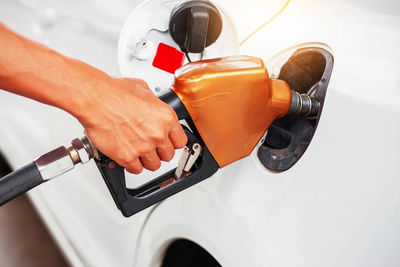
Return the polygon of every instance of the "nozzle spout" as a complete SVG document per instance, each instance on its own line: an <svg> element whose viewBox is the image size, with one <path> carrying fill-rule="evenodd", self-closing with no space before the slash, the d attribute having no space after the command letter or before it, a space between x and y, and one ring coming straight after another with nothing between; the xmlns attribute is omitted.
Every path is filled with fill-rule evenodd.
<svg viewBox="0 0 400 267"><path fill-rule="evenodd" d="M295 114L309 116L314 116L318 114L320 107L320 102L316 99L306 94L301 94L293 90L291 90L292 96L291 105L289 109L288 114Z"/></svg>

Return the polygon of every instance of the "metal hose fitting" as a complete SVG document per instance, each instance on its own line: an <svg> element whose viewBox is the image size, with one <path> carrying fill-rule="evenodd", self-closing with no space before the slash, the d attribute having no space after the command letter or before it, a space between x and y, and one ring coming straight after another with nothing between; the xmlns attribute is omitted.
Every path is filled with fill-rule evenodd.
<svg viewBox="0 0 400 267"><path fill-rule="evenodd" d="M84 164L93 158L98 159L98 153L97 149L93 146L87 136L83 136L85 137L73 139L71 143L71 146L67 148L67 149L72 160L74 164L80 163Z"/></svg>
<svg viewBox="0 0 400 267"><path fill-rule="evenodd" d="M80 163L84 164L90 161L91 158L98 158L98 152L90 142L88 138L86 137L73 139L70 147L61 146L35 159L34 162L43 180L46 181L54 178L60 175L73 169L76 164Z"/></svg>
<svg viewBox="0 0 400 267"><path fill-rule="evenodd" d="M289 109L288 114L295 114L309 116L314 116L318 114L320 108L320 104L318 100L306 94L301 94L293 90L291 90L292 95L292 99L290 108Z"/></svg>

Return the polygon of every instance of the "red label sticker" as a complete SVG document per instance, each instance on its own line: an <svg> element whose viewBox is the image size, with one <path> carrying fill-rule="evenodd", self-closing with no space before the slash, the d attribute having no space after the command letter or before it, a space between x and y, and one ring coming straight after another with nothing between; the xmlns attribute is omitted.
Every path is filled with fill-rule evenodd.
<svg viewBox="0 0 400 267"><path fill-rule="evenodd" d="M152 63L153 66L164 71L174 74L176 70L180 68L183 65L185 57L185 54L175 48L170 46L163 43L159 43L156 54Z"/></svg>

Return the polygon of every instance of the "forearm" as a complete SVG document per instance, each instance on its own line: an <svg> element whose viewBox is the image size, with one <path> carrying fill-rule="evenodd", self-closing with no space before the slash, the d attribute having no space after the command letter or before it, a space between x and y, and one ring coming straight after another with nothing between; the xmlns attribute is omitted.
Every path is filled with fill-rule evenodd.
<svg viewBox="0 0 400 267"><path fill-rule="evenodd" d="M96 88L105 88L110 82L110 77L105 73L82 62L68 58L42 45L16 34L8 29L0 23L0 44L2 48L0 50L0 88L20 95L34 99L43 103L58 107L70 113L79 119L85 120L84 113L86 108L93 103L90 100L94 97Z"/></svg>

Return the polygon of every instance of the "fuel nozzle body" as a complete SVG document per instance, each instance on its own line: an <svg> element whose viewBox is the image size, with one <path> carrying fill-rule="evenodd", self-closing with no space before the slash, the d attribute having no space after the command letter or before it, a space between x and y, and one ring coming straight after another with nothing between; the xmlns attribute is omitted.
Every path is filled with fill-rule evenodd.
<svg viewBox="0 0 400 267"><path fill-rule="evenodd" d="M180 99L190 115L197 130L221 168L250 154L274 120L289 114L301 114L309 116L317 114L319 110L319 102L311 96L300 94L292 90L285 81L277 79L271 79L262 59L248 56L231 56L231 57L212 59L189 63L175 72L175 81L171 89Z"/></svg>

